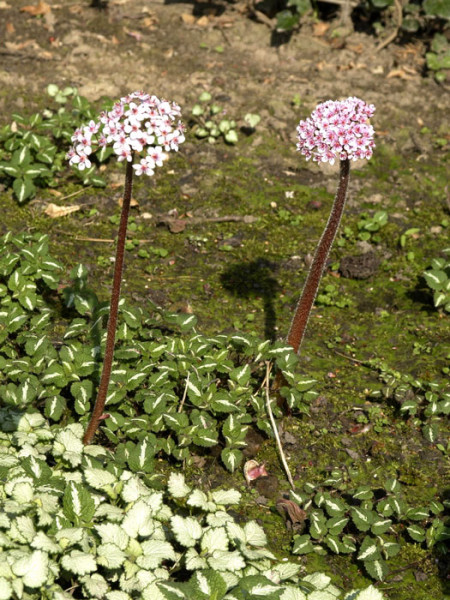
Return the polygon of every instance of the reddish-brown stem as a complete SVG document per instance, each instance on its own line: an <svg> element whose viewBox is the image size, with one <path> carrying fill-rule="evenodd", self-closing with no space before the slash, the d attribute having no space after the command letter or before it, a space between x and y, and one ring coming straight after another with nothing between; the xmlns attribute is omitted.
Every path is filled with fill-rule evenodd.
<svg viewBox="0 0 450 600"><path fill-rule="evenodd" d="M292 346L297 354L303 339L312 307L317 294L320 282L330 250L334 241L342 216L345 204L349 179L350 163L348 159L340 161L340 173L339 184L330 215L328 221L318 245L299 301L296 310L287 338L287 343Z"/></svg>
<svg viewBox="0 0 450 600"><path fill-rule="evenodd" d="M132 179L133 173L132 162L127 162L125 183L121 217L120 222L117 243L113 281L111 296L105 351L102 373L97 395L97 397L91 417L83 439L83 444L90 444L99 424L104 410L111 373L114 353L115 338L118 316L118 309L120 296L124 259L124 254L128 220L132 190Z"/></svg>

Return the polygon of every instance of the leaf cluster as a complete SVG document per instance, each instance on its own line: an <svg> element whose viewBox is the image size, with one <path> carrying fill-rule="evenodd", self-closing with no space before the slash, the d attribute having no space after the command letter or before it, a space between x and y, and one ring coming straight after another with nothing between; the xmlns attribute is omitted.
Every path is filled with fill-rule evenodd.
<svg viewBox="0 0 450 600"><path fill-rule="evenodd" d="M237 124L235 120L228 117L225 110L219 105L212 101L212 95L208 92L203 92L199 97L197 102L192 109L193 127L193 131L196 137L202 139L207 139L209 143L214 143L221 138L228 144L233 145L238 142ZM252 133L256 127L260 120L260 115L249 113L244 116L245 125L243 129L248 133Z"/></svg>
<svg viewBox="0 0 450 600"><path fill-rule="evenodd" d="M443 383L416 379L409 375L389 369L385 366L380 366L379 378L384 382L383 388L371 391L371 397L375 399L382 398L389 399L394 402L403 416L413 419L414 424L420 426L425 439L431 443L436 444L440 442L440 438L448 436L448 416L450 412L450 390L448 385Z"/></svg>
<svg viewBox="0 0 450 600"><path fill-rule="evenodd" d="M74 88L67 88L61 90L52 84L48 86L49 107L44 110L29 117L16 113L12 115L13 121L0 129L0 178L11 186L19 205L35 196L37 188L55 187L57 183L56 179L66 168L66 158L67 149L74 131L79 123L94 118L95 112L88 100L78 94ZM104 180L94 173L95 165L89 169L78 173L84 185L105 186ZM108 148L97 158L101 161L108 157Z"/></svg>
<svg viewBox="0 0 450 600"><path fill-rule="evenodd" d="M242 463L248 427L254 426L270 437L272 433L267 416L263 384L267 361L273 361L290 385L280 390L291 410L298 413L307 413L309 402L318 394L312 390L315 380L295 376L296 356L290 347L244 335L206 337L195 331L196 316L188 314L170 314L153 305L151 314L138 307L131 307L122 299L119 306L120 315L111 381L106 402L107 415L101 428L104 443L115 446L117 463L136 472L153 473L155 456L165 456L178 461L191 461L194 454L208 453L215 446L220 447L222 462L232 472ZM24 409L37 406L50 421L56 424L75 422L86 423L92 409L100 373L106 335L105 329L109 306L100 302L88 283L86 267L79 265L70 273L74 282L57 293L61 266L48 255L47 236L9 235L0 242L0 341L2 345L0 371L8 375L8 383L0 386L0 393L9 406ZM280 408L274 402L273 412L281 417ZM55 321L59 318L58 336L55 341ZM53 309L48 301L53 293Z"/></svg>
<svg viewBox="0 0 450 600"><path fill-rule="evenodd" d="M306 532L293 538L293 554L305 554L313 552L320 554L330 551L336 554L354 554L356 559L362 562L369 576L377 580L383 580L389 572L387 561L401 551L401 537L406 536L408 540L423 544L428 548L435 546L445 554L445 545L450 535L450 528L446 526L443 516L444 505L435 500L424 506L414 507L406 503L400 482L395 479L386 480L384 487L361 486L353 489L348 482L344 480L340 471L335 471L320 485L305 484L302 489L290 492L291 499L299 504L307 513Z"/></svg>
<svg viewBox="0 0 450 600"><path fill-rule="evenodd" d="M433 303L436 308L442 308L445 312L450 312L450 260L445 258L434 258L427 269L422 273L426 284L433 294Z"/></svg>
<svg viewBox="0 0 450 600"><path fill-rule="evenodd" d="M171 473L167 487L158 491L146 484L143 478L118 465L112 452L101 446L84 446L81 441L83 428L78 422L62 427L51 427L38 410L30 408L25 412L15 407L7 406L0 409L0 544L2 559L0 566L0 599L7 600L21 598L25 600L70 600L74 597L116 600L170 600L174 598L227 599L283 598L287 600L327 600L340 597L340 592L325 575L317 573L299 581L299 564L278 562L265 547L267 542L264 530L253 520L238 526L226 509L240 501L240 493L234 490L217 490L207 493L187 486L183 474ZM369 588L360 594L352 593L345 599L382 600L382 595L371 596Z"/></svg>

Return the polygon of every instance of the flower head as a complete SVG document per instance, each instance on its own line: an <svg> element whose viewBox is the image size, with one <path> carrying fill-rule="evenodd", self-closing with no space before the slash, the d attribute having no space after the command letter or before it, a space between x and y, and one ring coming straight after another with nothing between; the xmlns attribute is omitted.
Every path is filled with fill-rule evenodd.
<svg viewBox="0 0 450 600"><path fill-rule="evenodd" d="M71 138L73 145L66 156L70 164L82 170L91 166L89 156L98 149L109 145L120 161L132 162L135 154L141 155L140 163L133 165L135 174L139 176L143 174L150 176L154 174L154 168L162 165L170 150L178 151L179 144L184 142L184 126L177 118L181 114L179 106L143 92L133 92L116 102L111 111L103 111L99 116L98 122L91 120L88 125L78 128Z"/></svg>
<svg viewBox="0 0 450 600"><path fill-rule="evenodd" d="M298 136L297 148L308 160L312 158L315 162L327 162L334 164L335 159L344 160L370 159L375 145L373 138L374 130L369 121L375 110L373 103L369 105L355 97L350 97L343 101L327 101L318 105L309 118L300 122L297 128Z"/></svg>

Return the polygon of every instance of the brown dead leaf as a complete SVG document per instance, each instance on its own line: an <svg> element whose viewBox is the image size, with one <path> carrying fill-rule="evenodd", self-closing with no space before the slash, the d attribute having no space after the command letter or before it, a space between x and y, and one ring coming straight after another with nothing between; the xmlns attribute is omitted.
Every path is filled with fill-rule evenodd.
<svg viewBox="0 0 450 600"><path fill-rule="evenodd" d="M54 189L49 189L48 191L50 195L54 196L55 197L60 197L62 196L62 192L59 191Z"/></svg>
<svg viewBox="0 0 450 600"><path fill-rule="evenodd" d="M393 69L387 74L386 78L390 78L397 77L401 79L408 80L414 79L414 75L408 74L405 70L401 69Z"/></svg>
<svg viewBox="0 0 450 600"><path fill-rule="evenodd" d="M8 9L12 7L4 0L0 0L0 9Z"/></svg>
<svg viewBox="0 0 450 600"><path fill-rule="evenodd" d="M19 12L25 12L32 16L39 16L47 14L51 11L51 6L42 0L38 0L40 1L35 5L28 5L21 8Z"/></svg>
<svg viewBox="0 0 450 600"><path fill-rule="evenodd" d="M186 227L186 221L182 219L173 219L168 222L169 231L172 233L179 233L184 231Z"/></svg>
<svg viewBox="0 0 450 600"><path fill-rule="evenodd" d="M210 20L208 16L204 15L198 19L196 23L196 25L200 26L201 27L206 27L210 24Z"/></svg>
<svg viewBox="0 0 450 600"><path fill-rule="evenodd" d="M159 23L159 22L156 16L152 15L142 18L140 22L144 27L148 28L152 28Z"/></svg>
<svg viewBox="0 0 450 600"><path fill-rule="evenodd" d="M59 206L53 203L49 203L45 209L44 213L51 218L58 218L66 216L72 213L76 212L81 209L81 205Z"/></svg>
<svg viewBox="0 0 450 600"><path fill-rule="evenodd" d="M276 508L279 513L284 519L288 529L292 529L298 532L301 532L304 526L304 522L307 517L307 513L291 500L284 498L279 498L276 503Z"/></svg>
<svg viewBox="0 0 450 600"><path fill-rule="evenodd" d="M9 22L7 23L6 24L6 32L9 34L13 34L15 32L15 28L13 24Z"/></svg>
<svg viewBox="0 0 450 600"><path fill-rule="evenodd" d="M351 51L357 54L361 54L363 52L364 48L364 47L362 44L352 45L347 44L346 48Z"/></svg>
<svg viewBox="0 0 450 600"><path fill-rule="evenodd" d="M187 13L183 13L181 16L181 18L184 24L189 25L194 25L195 23L195 17L191 14Z"/></svg>
<svg viewBox="0 0 450 600"><path fill-rule="evenodd" d="M320 23L316 23L313 27L313 35L316 37L320 37L324 35L328 30L331 24L323 22L318 22Z"/></svg>
<svg viewBox="0 0 450 600"><path fill-rule="evenodd" d="M136 207L140 206L139 205L138 201L137 201L133 198L131 198L130 205L131 208ZM118 204L121 208L123 205L123 199L121 196L118 201Z"/></svg>
<svg viewBox="0 0 450 600"><path fill-rule="evenodd" d="M10 52L14 53L15 52L19 52L25 48L26 48L31 45L35 47L36 45L34 41L32 40L27 40L24 42L20 43L8 42L4 42L4 45L6 49Z"/></svg>

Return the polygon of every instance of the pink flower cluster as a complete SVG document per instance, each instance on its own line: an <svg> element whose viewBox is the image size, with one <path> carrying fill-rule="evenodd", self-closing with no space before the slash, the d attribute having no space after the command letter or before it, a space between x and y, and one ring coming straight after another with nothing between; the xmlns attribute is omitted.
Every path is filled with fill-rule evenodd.
<svg viewBox="0 0 450 600"><path fill-rule="evenodd" d="M132 162L135 154L145 154L137 164L133 164L133 168L138 176L145 174L149 176L153 175L155 167L162 166L164 160L168 157L167 153L171 150L177 151L179 146L185 139L183 134L184 126L179 120L175 125L175 119L181 115L179 106L142 92L133 92L116 102L111 111L104 111L100 113L98 122L91 120L89 124L76 130L71 138L74 145L67 154L68 162L82 170L91 166L90 154L97 149L104 147L110 144L119 161L127 161Z"/></svg>
<svg viewBox="0 0 450 600"><path fill-rule="evenodd" d="M374 130L369 121L375 110L373 103L369 105L355 97L350 97L343 101L327 101L318 105L309 118L300 122L297 128L298 136L297 148L308 160L312 158L315 162L327 162L334 164L335 159L345 160L370 159L375 146L374 139Z"/></svg>

